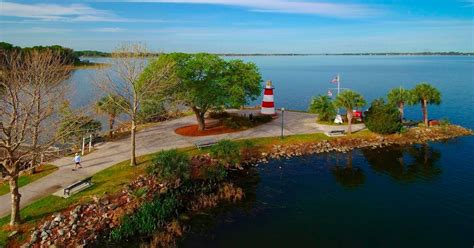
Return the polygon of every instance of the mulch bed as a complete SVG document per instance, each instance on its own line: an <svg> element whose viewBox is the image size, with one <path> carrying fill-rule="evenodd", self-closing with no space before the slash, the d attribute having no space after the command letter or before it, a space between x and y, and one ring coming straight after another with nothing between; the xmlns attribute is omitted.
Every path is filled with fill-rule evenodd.
<svg viewBox="0 0 474 248"><path fill-rule="evenodd" d="M196 125L192 125L181 127L176 129L175 132L176 133L183 136L193 136L191 137L204 136L215 135L229 133L237 132L241 130L238 130L229 128L222 125L206 128L205 130L201 131L198 130L198 125L194 124Z"/></svg>

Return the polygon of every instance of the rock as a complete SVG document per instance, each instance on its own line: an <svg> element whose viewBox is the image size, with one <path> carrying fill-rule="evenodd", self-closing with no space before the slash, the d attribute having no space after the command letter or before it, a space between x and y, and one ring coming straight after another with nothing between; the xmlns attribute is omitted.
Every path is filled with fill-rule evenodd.
<svg viewBox="0 0 474 248"><path fill-rule="evenodd" d="M117 208L117 204L111 203L113 204L111 204L106 207L110 210L113 210Z"/></svg>
<svg viewBox="0 0 474 248"><path fill-rule="evenodd" d="M58 231L58 235L63 236L65 232L64 231L63 229L59 229Z"/></svg>
<svg viewBox="0 0 474 248"><path fill-rule="evenodd" d="M100 199L100 204L104 206L109 204L109 200L107 199L102 199L101 201Z"/></svg>
<svg viewBox="0 0 474 248"><path fill-rule="evenodd" d="M16 231L11 232L8 236L10 238L16 235L17 233L18 235L18 231L14 230Z"/></svg>
<svg viewBox="0 0 474 248"><path fill-rule="evenodd" d="M40 237L43 238L48 236L48 233L46 231L42 231Z"/></svg>

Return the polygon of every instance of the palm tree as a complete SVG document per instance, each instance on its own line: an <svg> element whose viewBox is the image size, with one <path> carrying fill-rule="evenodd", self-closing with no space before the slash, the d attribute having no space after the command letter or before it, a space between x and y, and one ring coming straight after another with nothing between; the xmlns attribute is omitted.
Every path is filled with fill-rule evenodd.
<svg viewBox="0 0 474 248"><path fill-rule="evenodd" d="M441 95L440 91L428 83L424 82L422 82L415 86L415 87L411 92L412 97L411 99L411 103L415 105L418 101L420 103L422 108L423 120L426 126L428 127L429 125L428 120L428 116L427 105L430 104L434 104L439 105L441 102Z"/></svg>
<svg viewBox="0 0 474 248"><path fill-rule="evenodd" d="M353 109L364 106L366 102L362 95L358 93L351 90L347 90L338 95L335 100L335 105L338 107L345 108L348 121L348 132L350 135L352 130L351 127L353 113Z"/></svg>
<svg viewBox="0 0 474 248"><path fill-rule="evenodd" d="M327 96L323 95L319 95L315 97L314 96L309 107L309 112L318 114L318 119L321 120L326 121L330 121L336 114L336 109L333 102L330 100L332 99Z"/></svg>
<svg viewBox="0 0 474 248"><path fill-rule="evenodd" d="M388 96L387 94L388 101L390 104L395 105L397 106L400 113L400 120L403 124L404 114L404 106L406 103L410 103L411 96L411 92L401 87L397 88L395 88L389 91Z"/></svg>
<svg viewBox="0 0 474 248"><path fill-rule="evenodd" d="M100 100L96 102L95 107L96 112L100 114L104 114L108 116L109 118L108 123L109 121L109 136L112 137L113 133L114 125L116 117L123 113L127 105L127 101L121 97L116 95L105 95L107 96L103 96Z"/></svg>

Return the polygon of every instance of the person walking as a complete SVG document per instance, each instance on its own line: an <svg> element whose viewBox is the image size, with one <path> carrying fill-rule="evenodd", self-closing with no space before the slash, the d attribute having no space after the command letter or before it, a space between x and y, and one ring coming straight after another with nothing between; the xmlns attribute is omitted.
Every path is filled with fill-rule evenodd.
<svg viewBox="0 0 474 248"><path fill-rule="evenodd" d="M76 153L74 158L75 166L73 170L74 171L79 168L82 168L81 163L80 165L81 161L81 156L77 153Z"/></svg>

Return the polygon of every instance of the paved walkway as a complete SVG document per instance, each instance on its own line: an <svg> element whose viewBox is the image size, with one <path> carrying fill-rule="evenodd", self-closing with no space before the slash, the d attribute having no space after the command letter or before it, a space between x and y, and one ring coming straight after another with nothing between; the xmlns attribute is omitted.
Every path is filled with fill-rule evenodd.
<svg viewBox="0 0 474 248"><path fill-rule="evenodd" d="M129 159L129 139L123 139L118 141L104 143L103 145L98 146L96 151L83 157L82 169L72 172L73 162L73 157L64 157L51 162L53 164L59 167L57 171L34 182L20 188L21 197L21 208L38 199L51 194L85 177L90 176L98 172L122 161ZM137 156L143 155L167 149L187 147L193 146L197 142L210 139L217 140L280 136L281 132L281 121L280 117L269 123L247 130L240 132L210 136L200 137L186 137L175 134L174 130L178 127L196 123L195 116L189 116L165 122L153 127L148 128L137 133L137 147L136 152ZM284 117L284 135L302 134L322 132L332 129L341 129L341 127L335 126L323 126L315 123L315 115L306 113L294 112L285 112ZM10 210L10 194L0 195L0 217L9 214ZM354 131L364 128L364 125L353 125ZM245 112L252 112L246 109Z"/></svg>

